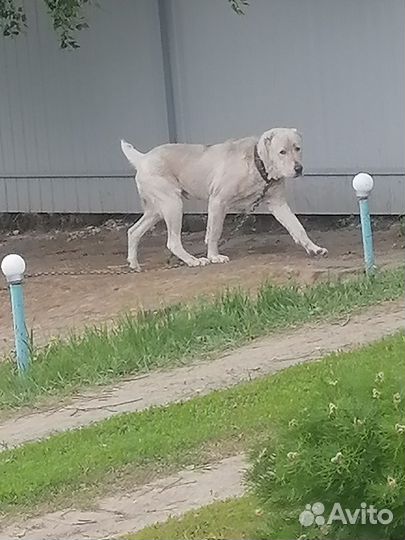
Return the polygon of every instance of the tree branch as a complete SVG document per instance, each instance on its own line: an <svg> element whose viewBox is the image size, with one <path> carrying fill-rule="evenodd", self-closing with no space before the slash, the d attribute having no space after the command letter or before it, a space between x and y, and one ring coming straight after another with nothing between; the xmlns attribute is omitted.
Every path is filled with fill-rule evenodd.
<svg viewBox="0 0 405 540"><path fill-rule="evenodd" d="M85 6L95 2L95 0L43 0L45 4L54 29L58 37L61 48L66 49L75 49L80 47L75 38L76 33L88 27L84 13ZM0 0L0 32L6 37L17 36L27 28L26 15L21 4L21 0ZM234 12L240 15L244 14L244 7L249 5L248 0L227 0Z"/></svg>
<svg viewBox="0 0 405 540"><path fill-rule="evenodd" d="M248 6L249 4L248 0L228 0L233 10L239 15L244 15L244 7Z"/></svg>

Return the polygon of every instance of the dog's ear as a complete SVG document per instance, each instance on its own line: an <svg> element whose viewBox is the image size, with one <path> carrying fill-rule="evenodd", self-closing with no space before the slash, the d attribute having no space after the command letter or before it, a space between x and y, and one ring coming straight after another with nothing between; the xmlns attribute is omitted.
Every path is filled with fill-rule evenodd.
<svg viewBox="0 0 405 540"><path fill-rule="evenodd" d="M302 134L299 132L297 128L292 128L290 129L300 137L302 138Z"/></svg>
<svg viewBox="0 0 405 540"><path fill-rule="evenodd" d="M265 143L268 145L270 145L275 135L275 130L269 130L266 135L265 139Z"/></svg>

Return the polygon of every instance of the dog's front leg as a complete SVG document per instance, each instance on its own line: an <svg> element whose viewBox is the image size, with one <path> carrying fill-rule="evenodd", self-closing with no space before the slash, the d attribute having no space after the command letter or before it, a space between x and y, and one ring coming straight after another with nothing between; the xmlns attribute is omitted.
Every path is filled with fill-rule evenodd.
<svg viewBox="0 0 405 540"><path fill-rule="evenodd" d="M226 207L222 201L211 197L208 204L208 214L207 227L205 239L205 243L207 244L207 257L210 262L215 263L224 263L229 262L229 257L219 254L218 247L218 243L223 230L223 225L226 214Z"/></svg>
<svg viewBox="0 0 405 540"><path fill-rule="evenodd" d="M301 223L300 222L291 210L287 203L279 201L275 201L269 204L269 209L274 216L287 230L295 242L303 247L309 255L327 255L328 252L326 248L319 247L311 241Z"/></svg>

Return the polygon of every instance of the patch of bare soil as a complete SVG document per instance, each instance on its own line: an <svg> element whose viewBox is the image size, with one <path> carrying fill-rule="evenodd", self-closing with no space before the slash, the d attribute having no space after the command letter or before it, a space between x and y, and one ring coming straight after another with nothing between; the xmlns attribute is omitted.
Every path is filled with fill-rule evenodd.
<svg viewBox="0 0 405 540"><path fill-rule="evenodd" d="M140 260L145 271L139 274L113 275L53 276L27 279L25 283L28 324L38 344L50 337L102 321L109 321L121 312L135 312L141 308L154 309L165 304L191 300L195 296L212 294L224 288L238 286L253 290L266 279L279 283L292 279L304 283L312 283L318 280L358 271L362 268L362 251L360 231L354 227L345 229L309 232L316 244L329 248L329 258L311 259L291 239L286 233L266 232L240 235L230 240L223 248L223 253L230 256L231 262L224 265L210 265L204 268L168 267L168 252L165 247L165 235L158 231L146 237L141 247ZM116 268L126 264L126 229L119 227L89 227L76 231L68 232L32 233L0 236L0 257L12 252L20 253L27 261L27 272L74 271ZM403 238L399 238L399 228L394 226L386 230L377 231L375 235L377 261L380 266L403 264ZM12 346L12 330L7 289L3 288L0 292L1 311L0 316L1 340L0 349L6 350ZM183 234L185 247L192 253L204 253L203 232Z"/></svg>

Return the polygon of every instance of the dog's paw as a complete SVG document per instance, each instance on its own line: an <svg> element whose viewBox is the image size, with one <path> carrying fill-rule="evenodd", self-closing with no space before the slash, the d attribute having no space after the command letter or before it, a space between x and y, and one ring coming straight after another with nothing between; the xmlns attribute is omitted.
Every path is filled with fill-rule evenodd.
<svg viewBox="0 0 405 540"><path fill-rule="evenodd" d="M328 250L319 246L314 245L307 249L308 254L312 256L327 256L328 254Z"/></svg>
<svg viewBox="0 0 405 540"><path fill-rule="evenodd" d="M214 264L219 264L228 263L230 259L229 258L228 256L219 254L217 255L216 255L209 257L209 261Z"/></svg>
<svg viewBox="0 0 405 540"><path fill-rule="evenodd" d="M186 262L187 266L191 267L206 266L210 262L207 258L203 257L197 258L198 257L194 257L188 261Z"/></svg>
<svg viewBox="0 0 405 540"><path fill-rule="evenodd" d="M141 267L137 261L128 260L129 268L134 271L136 272L140 272L142 271Z"/></svg>

